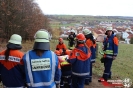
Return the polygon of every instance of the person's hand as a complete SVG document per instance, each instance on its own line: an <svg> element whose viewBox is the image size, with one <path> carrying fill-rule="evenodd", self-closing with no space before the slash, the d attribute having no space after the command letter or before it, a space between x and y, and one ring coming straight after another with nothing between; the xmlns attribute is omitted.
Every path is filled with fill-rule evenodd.
<svg viewBox="0 0 133 88"><path fill-rule="evenodd" d="M113 60L117 59L116 58L116 56L113 56Z"/></svg>
<svg viewBox="0 0 133 88"><path fill-rule="evenodd" d="M56 88L60 88L60 85L58 84L56 84Z"/></svg>
<svg viewBox="0 0 133 88"><path fill-rule="evenodd" d="M102 64L103 63L105 62L105 58L102 57L100 60Z"/></svg>

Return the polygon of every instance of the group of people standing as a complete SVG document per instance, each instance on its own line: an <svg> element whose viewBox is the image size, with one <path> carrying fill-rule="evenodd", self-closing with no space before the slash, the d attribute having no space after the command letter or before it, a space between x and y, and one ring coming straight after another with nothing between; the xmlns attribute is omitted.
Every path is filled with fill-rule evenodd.
<svg viewBox="0 0 133 88"><path fill-rule="evenodd" d="M84 88L84 85L87 84L88 86L91 81L92 83L92 63L96 62L95 61L96 49L96 42L90 30L89 29L85 29L84 28L83 33L80 33L76 35L74 31L75 30L71 30L71 31L67 39L69 40L68 43L68 48L67 50L66 46L63 42L63 39L61 38L59 38L59 43L56 48L56 54L58 54L59 56L63 55L69 55L69 59L66 59L67 65L65 62L63 66L61 65L62 76L60 88L64 88L65 84L64 86L65 81L67 81L69 86L69 88ZM69 69L66 70L67 66L68 67L71 69L67 70ZM60 55L58 53L57 51L60 51ZM68 50L69 48L69 52L71 53L68 53ZM61 52L62 50L62 54ZM64 68L65 66L66 68ZM64 71L65 69L65 73Z"/></svg>
<svg viewBox="0 0 133 88"><path fill-rule="evenodd" d="M69 56L69 59L65 60L68 62L70 68L70 64L71 64L71 68L70 70L69 68L69 73L65 72L66 73L65 76L70 76L66 78L69 79L68 84L69 84L69 88L84 88L84 84L88 85L88 84L92 82L92 66L94 62L95 64L96 52L96 41L93 36L92 32L88 29L83 29L82 33L80 33L76 35L74 31L75 30L71 30L71 31L68 37L69 42L68 43L68 49L71 50L70 53L71 51L70 56L69 53L65 53L68 52L67 48L59 48L64 50L66 52L62 54L60 55L64 55L68 54ZM104 70L103 75L99 80L98 78L98 82L105 81L106 81L111 78L111 68L113 60L117 57L118 51L118 40L116 36L113 31L113 28L111 27L107 27L105 32L105 36L103 42L103 48L101 52L102 52L102 63L104 63ZM65 79L61 79L61 88L64 88L64 84L62 84L64 80ZM66 47L66 45L62 42L57 45L58 46L64 45ZM64 75L61 76L64 77ZM63 39L61 40L63 41ZM67 68L67 65L66 66Z"/></svg>
<svg viewBox="0 0 133 88"><path fill-rule="evenodd" d="M50 50L50 37L49 33L45 30L38 30L35 35L34 46L33 44L33 49L28 51L24 53L19 50L23 48L21 44L22 40L21 36L17 34L13 34L10 38L7 45L7 49L0 52L0 68L1 80L4 86L4 88L22 88L26 87L31 88L64 88L64 83L67 82L69 88L84 88L84 84L88 84L93 81L92 80L92 65L95 61L96 55L96 42L90 30L84 28L83 32L76 35L72 29L71 33L68 37L69 42L68 49L64 43L62 38L59 38L59 43L56 47L56 51L54 52ZM111 76L111 68L112 62L116 57L118 53L118 41L117 37L113 34L112 27L107 27L106 33L104 33L108 36L104 39L103 45L104 44L103 52L104 64L105 69L102 78L99 79L99 81L103 81L103 78L106 82ZM67 54L68 58L66 58L62 61L59 60L59 57Z"/></svg>

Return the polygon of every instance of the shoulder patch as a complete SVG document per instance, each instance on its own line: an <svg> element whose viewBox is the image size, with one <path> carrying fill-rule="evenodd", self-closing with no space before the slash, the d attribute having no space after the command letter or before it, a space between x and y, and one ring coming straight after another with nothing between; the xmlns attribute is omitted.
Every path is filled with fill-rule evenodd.
<svg viewBox="0 0 133 88"><path fill-rule="evenodd" d="M76 51L75 56L80 56L80 54L81 53L77 52Z"/></svg>

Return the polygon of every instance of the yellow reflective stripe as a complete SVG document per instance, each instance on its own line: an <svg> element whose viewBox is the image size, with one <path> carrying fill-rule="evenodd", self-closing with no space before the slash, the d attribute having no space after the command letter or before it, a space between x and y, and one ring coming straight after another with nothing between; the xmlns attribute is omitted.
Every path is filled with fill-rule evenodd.
<svg viewBox="0 0 133 88"><path fill-rule="evenodd" d="M65 65L69 64L69 63L65 61L66 62L62 62L61 65Z"/></svg>
<svg viewBox="0 0 133 88"><path fill-rule="evenodd" d="M62 56L62 60L63 60L65 61L63 62L59 63L62 65L67 65L71 64L66 61L65 60L65 58L68 58L64 56L63 58Z"/></svg>
<svg viewBox="0 0 133 88"><path fill-rule="evenodd" d="M113 50L107 50L106 49L105 54L113 54Z"/></svg>
<svg viewBox="0 0 133 88"><path fill-rule="evenodd" d="M69 47L69 49L74 49L76 47L72 46L74 47Z"/></svg>
<svg viewBox="0 0 133 88"><path fill-rule="evenodd" d="M104 51L102 51L98 52L102 55L104 54Z"/></svg>

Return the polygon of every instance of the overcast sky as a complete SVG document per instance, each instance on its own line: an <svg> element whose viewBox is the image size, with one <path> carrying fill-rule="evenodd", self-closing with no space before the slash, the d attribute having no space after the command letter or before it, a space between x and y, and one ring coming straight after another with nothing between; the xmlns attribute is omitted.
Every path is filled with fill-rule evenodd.
<svg viewBox="0 0 133 88"><path fill-rule="evenodd" d="M133 16L133 0L36 0L42 10L44 14L59 14L76 15L86 15L103 16Z"/></svg>

